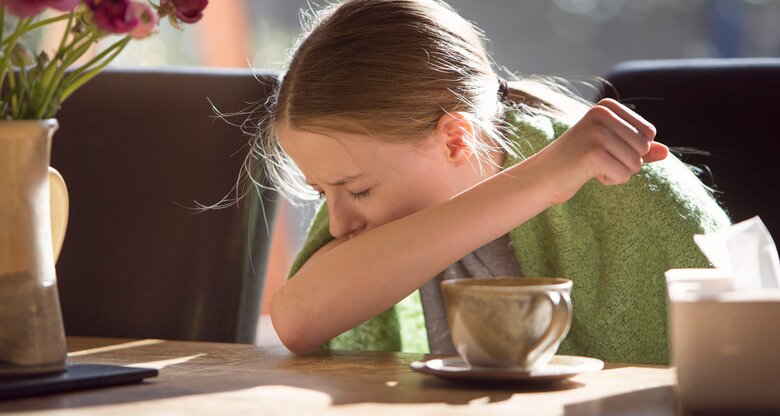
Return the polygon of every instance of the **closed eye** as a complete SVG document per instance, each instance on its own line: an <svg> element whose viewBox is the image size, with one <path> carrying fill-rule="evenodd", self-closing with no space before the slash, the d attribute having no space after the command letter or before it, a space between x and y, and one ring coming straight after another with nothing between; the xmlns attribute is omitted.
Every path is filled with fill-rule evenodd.
<svg viewBox="0 0 780 416"><path fill-rule="evenodd" d="M355 193L351 193L354 198L355 201L357 201L367 197L369 194L371 190L370 188L366 190L361 192Z"/></svg>

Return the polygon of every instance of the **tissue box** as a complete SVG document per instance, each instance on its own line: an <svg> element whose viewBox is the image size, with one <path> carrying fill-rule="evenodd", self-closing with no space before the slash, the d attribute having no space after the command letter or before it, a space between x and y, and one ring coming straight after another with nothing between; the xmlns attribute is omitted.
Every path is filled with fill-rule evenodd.
<svg viewBox="0 0 780 416"><path fill-rule="evenodd" d="M717 269L673 269L667 272L669 341L672 364L677 367L677 393L682 406L692 410L749 410L780 409L780 289L737 291L729 290L730 279Z"/></svg>

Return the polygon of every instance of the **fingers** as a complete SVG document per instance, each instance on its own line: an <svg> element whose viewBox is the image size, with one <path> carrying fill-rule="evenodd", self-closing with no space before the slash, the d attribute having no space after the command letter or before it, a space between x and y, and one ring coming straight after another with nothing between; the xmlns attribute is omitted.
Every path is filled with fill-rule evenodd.
<svg viewBox="0 0 780 416"><path fill-rule="evenodd" d="M609 109L619 117L624 120L633 127L640 133L650 140L654 139L656 135L656 130L654 126L632 110L612 99L607 98L599 101L597 105L605 107Z"/></svg>
<svg viewBox="0 0 780 416"><path fill-rule="evenodd" d="M669 150L666 145L658 142L652 142L650 151L644 156L644 161L649 163L665 159L669 155Z"/></svg>
<svg viewBox="0 0 780 416"><path fill-rule="evenodd" d="M640 153L625 140L615 140L614 137L615 133L608 131L605 136L613 136L611 137L603 137L603 146L612 157L624 165L631 172L636 173L640 170L644 162Z"/></svg>
<svg viewBox="0 0 780 416"><path fill-rule="evenodd" d="M606 99L601 101L589 110L589 118L592 123L590 128L599 145L593 149L594 165L593 177L607 185L623 183L627 182L633 174L639 172L644 162L652 162L663 159L668 155L668 149L665 145L653 142L656 132L655 128L647 121L626 107L611 99Z"/></svg>
<svg viewBox="0 0 780 416"><path fill-rule="evenodd" d="M616 136L620 138L640 155L639 163L652 162L664 159L668 156L668 148L664 145L653 141L657 131L653 125L630 109L612 99L604 99L591 109L594 118L602 121L607 128L613 131ZM618 145L613 145L610 151L630 169L635 170L635 162L636 158L629 155Z"/></svg>
<svg viewBox="0 0 780 416"><path fill-rule="evenodd" d="M630 123L622 118L610 108L604 105L598 104L589 111L594 119L601 123L605 127L611 131L619 138L632 148L636 154L640 157L644 156L650 149L651 140Z"/></svg>
<svg viewBox="0 0 780 416"><path fill-rule="evenodd" d="M657 161L665 158L668 154L668 149L664 144L653 142L657 131L650 123L629 109L613 100L605 99L594 106L574 125L551 145L545 148L546 154L557 155L550 160L561 159L553 170L567 172L564 179L555 181L556 195L566 196L559 199L564 201L576 192L583 183L593 178L606 185L622 184L628 182L634 174L640 171L644 163Z"/></svg>
<svg viewBox="0 0 780 416"><path fill-rule="evenodd" d="M601 149L603 150L595 155L598 172L594 177L599 181L605 185L612 185L625 183L630 179L634 172L627 167L620 161L614 157L605 149Z"/></svg>

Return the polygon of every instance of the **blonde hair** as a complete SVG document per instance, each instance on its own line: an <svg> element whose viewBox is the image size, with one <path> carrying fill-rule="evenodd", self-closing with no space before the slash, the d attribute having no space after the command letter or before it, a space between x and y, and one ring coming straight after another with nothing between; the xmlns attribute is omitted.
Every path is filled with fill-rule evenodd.
<svg viewBox="0 0 780 416"><path fill-rule="evenodd" d="M305 29L295 43L281 82L267 102L244 167L255 185L263 183L250 175L259 168L280 193L293 203L317 198L317 193L309 186L292 160L281 150L274 129L281 124L299 130L357 131L387 142L417 142L431 133L442 115L448 112L462 112L473 125L477 134L467 134L467 143L478 157L480 170L489 151L499 150L521 158L512 142L506 137L504 117L509 109L564 118L574 117L585 108L584 101L556 79L540 77L520 77L510 74L508 97L503 101L499 95L499 78L486 51L484 33L445 3L437 0L348 0L302 15Z"/></svg>

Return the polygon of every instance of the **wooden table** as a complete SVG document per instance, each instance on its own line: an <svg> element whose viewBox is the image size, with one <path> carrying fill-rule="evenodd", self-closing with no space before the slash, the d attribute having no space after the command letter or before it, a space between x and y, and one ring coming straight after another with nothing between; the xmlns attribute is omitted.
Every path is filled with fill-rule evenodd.
<svg viewBox="0 0 780 416"><path fill-rule="evenodd" d="M419 415L483 414L514 415L585 415L636 414L670 415L678 414L673 393L674 373L671 368L610 364L600 373L584 374L553 386L493 385L457 383L414 372L408 367L411 361L437 357L418 354L363 352L324 352L306 356L297 356L280 347L264 348L251 345L153 340L138 340L68 337L69 361L154 367L160 370L160 376L138 384L10 400L0 402L0 413L18 411L24 414L123 415L179 414L194 415L263 414L343 414L376 416L390 414Z"/></svg>

